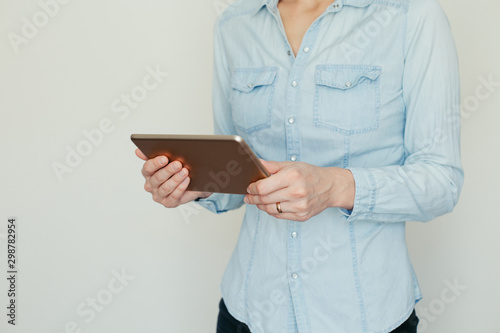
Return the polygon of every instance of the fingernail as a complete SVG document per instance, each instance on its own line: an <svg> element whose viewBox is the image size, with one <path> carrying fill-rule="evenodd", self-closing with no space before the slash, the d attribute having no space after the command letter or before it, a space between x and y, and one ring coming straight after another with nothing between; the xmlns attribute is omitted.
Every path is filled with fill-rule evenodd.
<svg viewBox="0 0 500 333"><path fill-rule="evenodd" d="M173 165L173 169L177 171L177 169L178 171L181 167L179 162L175 162Z"/></svg>
<svg viewBox="0 0 500 333"><path fill-rule="evenodd" d="M161 165L165 164L167 161L166 157L163 156L159 158L159 161Z"/></svg>
<svg viewBox="0 0 500 333"><path fill-rule="evenodd" d="M244 202L248 204L248 199L246 195L244 198Z"/></svg>
<svg viewBox="0 0 500 333"><path fill-rule="evenodd" d="M185 178L182 182L182 184L186 184L189 180L189 178Z"/></svg>

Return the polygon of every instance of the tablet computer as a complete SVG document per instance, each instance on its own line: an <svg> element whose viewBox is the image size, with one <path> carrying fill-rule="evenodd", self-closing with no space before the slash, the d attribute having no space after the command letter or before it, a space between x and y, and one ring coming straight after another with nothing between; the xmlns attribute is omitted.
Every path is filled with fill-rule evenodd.
<svg viewBox="0 0 500 333"><path fill-rule="evenodd" d="M149 159L162 155L168 157L169 161L179 160L189 171L190 182L186 190L238 194L247 194L246 190L249 184L258 180L269 176L269 174L258 158L241 137L236 135L170 135L148 134L132 134L131 139L134 143Z"/></svg>

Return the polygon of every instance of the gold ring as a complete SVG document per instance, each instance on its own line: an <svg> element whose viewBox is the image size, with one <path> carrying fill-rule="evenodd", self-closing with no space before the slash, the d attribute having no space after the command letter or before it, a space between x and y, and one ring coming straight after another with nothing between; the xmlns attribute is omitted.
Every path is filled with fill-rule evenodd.
<svg viewBox="0 0 500 333"><path fill-rule="evenodd" d="M276 204L276 208L278 212L278 213L282 213L280 202L277 202Z"/></svg>

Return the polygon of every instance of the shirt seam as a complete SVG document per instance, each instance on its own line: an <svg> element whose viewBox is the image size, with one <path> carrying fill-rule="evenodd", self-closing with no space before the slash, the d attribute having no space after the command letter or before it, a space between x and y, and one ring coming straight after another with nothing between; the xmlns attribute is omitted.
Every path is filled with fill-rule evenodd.
<svg viewBox="0 0 500 333"><path fill-rule="evenodd" d="M257 216L256 227L253 240L252 245L251 253L247 272L245 276L243 295L245 307L246 307L246 321L251 328L254 329L251 324L249 316L249 310L250 308L248 302L248 285L250 276L253 266L255 256L256 244L260 229L261 211L257 209Z"/></svg>
<svg viewBox="0 0 500 333"><path fill-rule="evenodd" d="M359 278L359 274L357 262L357 253L355 237L354 232L354 226L351 221L349 224L349 229L351 248L352 262L352 266L353 272L356 291L358 298L358 306L359 308L362 327L362 332L367 332L367 327L366 312L365 307L364 300L361 289L361 283Z"/></svg>

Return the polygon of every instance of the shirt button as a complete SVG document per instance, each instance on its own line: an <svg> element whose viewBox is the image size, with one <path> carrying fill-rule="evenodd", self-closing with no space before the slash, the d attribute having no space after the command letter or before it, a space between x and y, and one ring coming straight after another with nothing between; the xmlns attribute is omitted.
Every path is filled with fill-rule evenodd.
<svg viewBox="0 0 500 333"><path fill-rule="evenodd" d="M297 156L296 155L292 155L290 158L291 161L296 161L297 160Z"/></svg>
<svg viewBox="0 0 500 333"><path fill-rule="evenodd" d="M289 119L288 117L288 122L291 124L293 124L295 121L294 117L290 117Z"/></svg>
<svg viewBox="0 0 500 333"><path fill-rule="evenodd" d="M303 51L306 53L308 53L310 49L308 48L310 47L304 47Z"/></svg>
<svg viewBox="0 0 500 333"><path fill-rule="evenodd" d="M291 237L294 238L296 238L298 234L297 235L297 231L296 233L295 231L291 233Z"/></svg>
<svg viewBox="0 0 500 333"><path fill-rule="evenodd" d="M352 85L353 84L349 81L348 80L345 84L346 87L351 87Z"/></svg>
<svg viewBox="0 0 500 333"><path fill-rule="evenodd" d="M252 88L253 87L253 83L249 83L247 86L248 88Z"/></svg>
<svg viewBox="0 0 500 333"><path fill-rule="evenodd" d="M293 279L297 279L298 278L298 274L294 272L294 274L293 272L291 276Z"/></svg>
<svg viewBox="0 0 500 333"><path fill-rule="evenodd" d="M298 82L296 81L292 81L291 84L294 88L295 87L298 85Z"/></svg>

